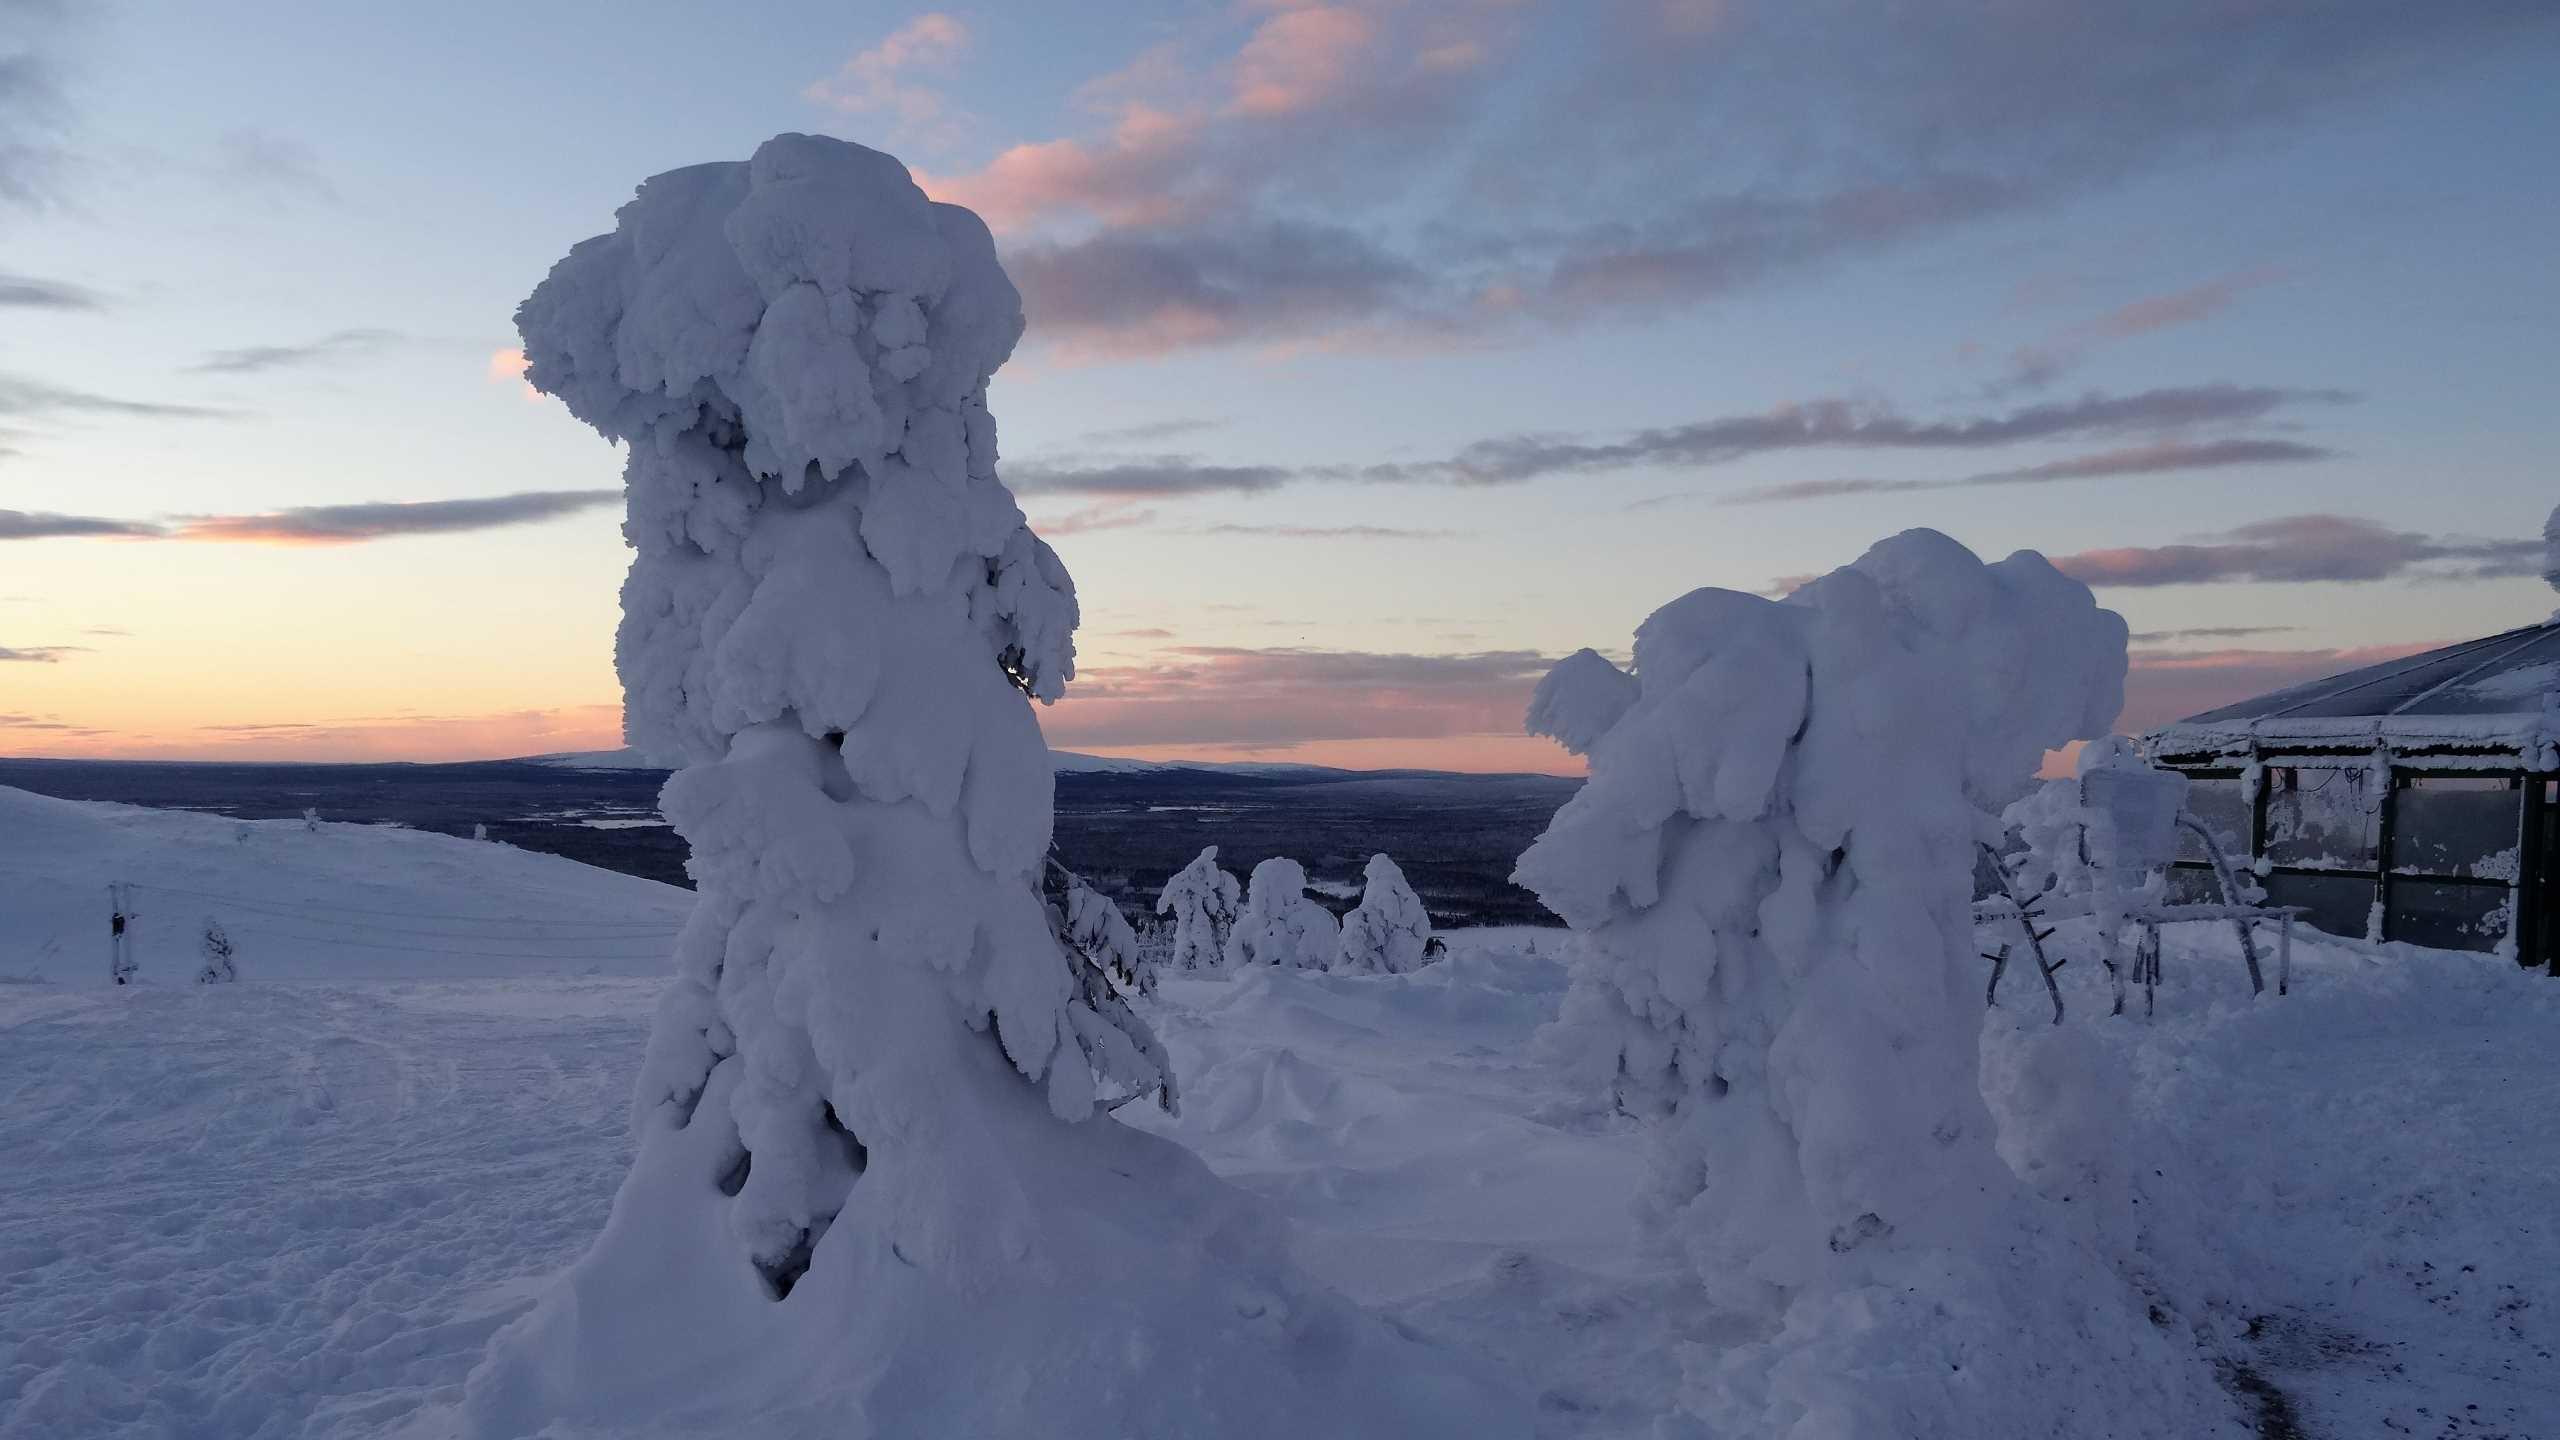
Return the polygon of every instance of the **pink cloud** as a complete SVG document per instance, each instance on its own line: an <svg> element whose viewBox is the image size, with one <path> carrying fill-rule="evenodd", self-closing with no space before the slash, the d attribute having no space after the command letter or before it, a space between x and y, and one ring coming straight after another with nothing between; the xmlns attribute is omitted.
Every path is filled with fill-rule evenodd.
<svg viewBox="0 0 2560 1440"><path fill-rule="evenodd" d="M2182 718L2315 679L2440 647L2448 641L2433 641L2332 649L2284 649L2230 648L2201 650L2137 649L2131 652L2124 710L2115 727L2124 733L2139 733Z"/></svg>
<svg viewBox="0 0 2560 1440"><path fill-rule="evenodd" d="M1266 118L1296 114L1338 98L1353 82L1353 69L1378 38L1378 24L1357 10L1343 6L1312 6L1283 12L1264 22L1237 55L1235 92L1228 110L1241 116Z"/></svg>
<svg viewBox="0 0 2560 1440"><path fill-rule="evenodd" d="M1065 139L1018 144L1001 151L984 169L969 175L943 176L918 172L918 182L933 198L973 209L998 232L1015 231L1062 212L1088 214L1112 226L1158 225L1178 217L1194 203L1185 193L1200 165L1198 121L1133 101L1121 106L1115 125L1105 137L1093 142Z"/></svg>
<svg viewBox="0 0 2560 1440"><path fill-rule="evenodd" d="M528 402L539 403L544 397L525 378L530 363L523 350L517 347L504 347L491 352L486 363L486 378L493 383L512 383Z"/></svg>
<svg viewBox="0 0 2560 1440"><path fill-rule="evenodd" d="M1183 747L1198 753L1291 750L1319 743L1445 741L1520 737L1528 696L1547 666L1546 657L1524 651L1429 654L1191 646L1160 650L1144 664L1093 667L1080 673L1065 699L1041 715L1052 744L1063 748L1127 753L1134 747Z"/></svg>
<svg viewBox="0 0 2560 1440"><path fill-rule="evenodd" d="M802 93L809 100L848 114L885 114L893 117L900 131L910 132L945 121L949 110L941 93L907 78L913 70L946 67L967 49L972 37L965 24L946 13L928 12L905 22L876 45L853 56L832 76L813 83Z"/></svg>
<svg viewBox="0 0 2560 1440"><path fill-rule="evenodd" d="M1143 527L1154 522L1156 512L1151 509L1133 509L1122 503L1105 502L1076 510L1048 519L1035 519L1030 522L1031 528L1040 535L1051 538L1101 530Z"/></svg>
<svg viewBox="0 0 2560 1440"><path fill-rule="evenodd" d="M618 748L622 743L619 703L586 703L534 709L458 715L403 714L206 725L178 731L125 731L110 725L36 727L50 732L41 740L44 754L62 758L326 761L456 761L505 758L541 753Z"/></svg>

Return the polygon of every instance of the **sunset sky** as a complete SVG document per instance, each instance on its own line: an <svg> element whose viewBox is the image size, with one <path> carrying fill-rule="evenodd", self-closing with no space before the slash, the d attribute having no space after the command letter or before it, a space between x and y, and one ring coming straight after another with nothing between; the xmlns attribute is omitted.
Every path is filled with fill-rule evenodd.
<svg viewBox="0 0 2560 1440"><path fill-rule="evenodd" d="M2136 630L2128 730L2386 655L2543 619L2540 526L2559 496L2560 5L2518 1L2029 0L1504 0L954 5L584 3L236 6L0 0L0 754L179 758L456 759L618 745L619 454L514 374L514 305L648 175L807 129L890 149L933 194L986 215L1025 298L1030 336L992 388L1010 484L1073 570L1085 607L1080 681L1042 720L1056 746L1119 754L1578 771L1578 761L1517 731L1528 689L1550 661L1586 643L1618 656L1647 612L1698 585L1772 591L1920 524L1994 555L2032 547L2088 581Z"/></svg>

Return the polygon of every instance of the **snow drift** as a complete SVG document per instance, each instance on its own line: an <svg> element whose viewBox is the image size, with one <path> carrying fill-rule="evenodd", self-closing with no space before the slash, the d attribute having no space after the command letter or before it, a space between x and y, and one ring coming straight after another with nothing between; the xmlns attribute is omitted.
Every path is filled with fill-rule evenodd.
<svg viewBox="0 0 2560 1440"><path fill-rule="evenodd" d="M1795 1437L2032 1435L2203 1436L2228 1429L2231 1415L2205 1368L2145 1316L2145 1303L2089 1241L2026 1193L2003 1163L1980 1084L1981 970L1968 916L1973 855L2050 748L2105 732L2122 702L2126 625L2032 552L1987 566L1947 536L1915 529L1778 602L1726 590L1699 589L1659 609L1636 631L1631 678L1587 650L1562 664L1537 694L1532 721L1591 757L1591 779L1521 859L1516 876L1582 934L1576 981L1551 1040L1626 1112L1655 1121L1653 1168L1638 1213L1721 1303L1763 1324L1763 1341L1700 1358L1688 1403L1718 1433Z"/></svg>
<svg viewBox="0 0 2560 1440"><path fill-rule="evenodd" d="M1019 302L976 215L927 200L894 158L841 141L785 134L744 162L694 166L648 180L608 233L576 245L518 312L532 383L627 450L629 571L617 650L633 743L682 766L662 797L700 886L634 1100L639 1153L600 1239L529 1314L498 1335L466 1390L473 1431L881 1435L1490 1434L1517 1426L1453 1364L1298 1277L1272 1220L1175 1144L1122 1126L1100 1107L1170 1089L1154 1037L1054 935L1036 883L1053 824L1051 759L1027 701L1055 699L1073 673L1074 587L999 480L985 385L1023 331Z"/></svg>

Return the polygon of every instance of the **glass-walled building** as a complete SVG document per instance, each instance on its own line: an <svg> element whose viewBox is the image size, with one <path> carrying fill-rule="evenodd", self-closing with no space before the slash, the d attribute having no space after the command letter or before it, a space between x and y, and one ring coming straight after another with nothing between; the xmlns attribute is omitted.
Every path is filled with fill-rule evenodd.
<svg viewBox="0 0 2560 1440"><path fill-rule="evenodd" d="M2234 863L2254 870L2270 904L2303 906L2308 922L2335 935L2505 953L2560 973L2560 747L2560 622L2530 627L2329 677L2183 720L2143 737L2151 760L2191 776L2190 811L2216 833ZM2184 834L2172 881L2177 899L2207 899L2214 887L2201 842Z"/></svg>

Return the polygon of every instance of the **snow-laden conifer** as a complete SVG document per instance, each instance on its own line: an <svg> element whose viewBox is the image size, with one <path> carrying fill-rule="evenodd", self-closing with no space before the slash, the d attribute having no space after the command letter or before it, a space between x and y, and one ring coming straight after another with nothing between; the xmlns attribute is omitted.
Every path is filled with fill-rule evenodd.
<svg viewBox="0 0 2560 1440"><path fill-rule="evenodd" d="M1635 633L1633 677L1610 678L1579 657L1542 696L1542 714L1592 759L1590 779L1521 859L1516 876L1580 933L1574 982L1551 1040L1628 1113L1654 1121L1654 1157L1639 1216L1725 1306L1760 1317L1768 1338L1698 1357L1689 1401L1713 1433L1782 1436L2094 1435L2176 1437L2229 1434L2231 1411L2191 1349L2161 1325L2071 1212L2031 1197L2004 1166L1978 1077L1983 967L1969 922L1973 857L2050 748L2104 733L2122 702L2126 625L2032 552L1987 565L1943 534L1911 530L1781 601L1705 588L1662 606Z"/></svg>
<svg viewBox="0 0 2560 1440"><path fill-rule="evenodd" d="M1274 856L1257 864L1249 876L1244 903L1227 941L1226 962L1231 967L1265 965L1296 969L1323 970L1333 962L1338 942L1338 923L1329 911L1305 894L1306 875L1298 861Z"/></svg>
<svg viewBox="0 0 2560 1440"><path fill-rule="evenodd" d="M204 922L199 941L201 961L196 977L198 983L228 983L238 980L235 945L217 918L207 917Z"/></svg>
<svg viewBox="0 0 2560 1440"><path fill-rule="evenodd" d="M1079 876L1058 867L1053 873L1060 886L1060 918L1068 944L1092 966L1102 972L1125 993L1152 995L1156 992L1157 978L1152 960L1144 953L1137 936L1116 904L1095 890Z"/></svg>
<svg viewBox="0 0 2560 1440"><path fill-rule="evenodd" d="M1403 973L1422 966L1432 935L1429 914L1395 862L1383 852L1371 857L1364 872L1365 884L1360 904L1342 919L1335 968L1352 972Z"/></svg>
<svg viewBox="0 0 2560 1440"><path fill-rule="evenodd" d="M928 200L895 159L842 141L792 134L739 163L700 164L646 181L611 233L578 243L518 311L531 383L627 449L629 574L617 647L630 739L679 768L661 797L699 886L634 1096L637 1153L600 1238L529 1312L499 1334L465 1388L468 1433L804 1435L1407 1435L1525 1432L1456 1359L1377 1324L1297 1274L1276 1220L1178 1146L1101 1113L1128 1095L1170 1092L1159 1047L1097 969L1062 943L1038 884L1052 829L1052 763L1030 705L1060 696L1073 672L1074 587L999 480L986 384L1022 333L1021 303L976 215Z"/></svg>
<svg viewBox="0 0 2560 1440"><path fill-rule="evenodd" d="M1237 878L1217 865L1218 846L1211 845L1166 881L1155 906L1159 916L1169 916L1173 927L1169 967L1177 971L1215 970L1223 964L1227 941L1238 910L1240 890Z"/></svg>

